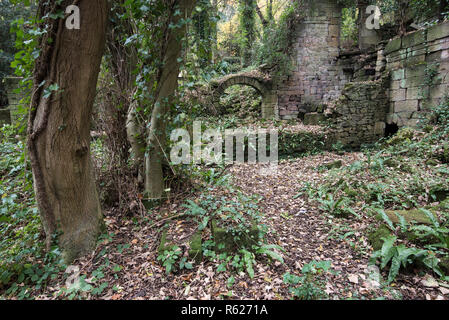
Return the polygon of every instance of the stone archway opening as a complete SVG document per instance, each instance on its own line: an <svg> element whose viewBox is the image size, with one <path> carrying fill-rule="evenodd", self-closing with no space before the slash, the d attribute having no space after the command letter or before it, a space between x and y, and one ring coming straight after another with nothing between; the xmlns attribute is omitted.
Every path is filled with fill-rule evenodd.
<svg viewBox="0 0 449 320"><path fill-rule="evenodd" d="M228 87L218 99L219 109L223 111L224 114L232 114L240 118L260 118L262 115L262 107L263 99L262 92L255 88L251 86L247 85L236 84Z"/></svg>
<svg viewBox="0 0 449 320"><path fill-rule="evenodd" d="M251 87L259 93L261 97L261 117L267 119L275 117L277 106L277 93L271 89L271 79L262 73L253 71L252 73L245 73L230 75L217 80L212 84L213 90L213 100L215 105L219 105L220 99L226 92L227 89L233 86L238 85L248 86Z"/></svg>

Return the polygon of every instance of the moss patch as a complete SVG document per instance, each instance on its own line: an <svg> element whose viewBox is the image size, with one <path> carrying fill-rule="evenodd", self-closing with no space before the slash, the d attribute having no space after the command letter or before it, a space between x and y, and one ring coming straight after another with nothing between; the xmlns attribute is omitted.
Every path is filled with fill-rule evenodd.
<svg viewBox="0 0 449 320"><path fill-rule="evenodd" d="M218 226L216 220L212 220L212 233L216 246L215 251L220 253L225 252L233 252L237 251L239 247L251 248L252 245L257 243L259 236L259 231L257 226L253 225L247 237L242 239L236 239L234 235L230 232L225 229Z"/></svg>
<svg viewBox="0 0 449 320"><path fill-rule="evenodd" d="M384 211L393 223L397 224L400 222L398 216L395 214L398 214L403 217L409 223L413 221L417 222L417 223L429 225L431 224L431 222L429 218L426 214L418 209L415 209L411 210L390 210Z"/></svg>
<svg viewBox="0 0 449 320"><path fill-rule="evenodd" d="M193 260L197 263L200 263L202 259L202 231L198 231L188 239L187 238L189 250L189 259ZM158 254L160 255L167 251L171 251L177 245L167 240L167 230L165 230L161 237L160 244L158 248Z"/></svg>
<svg viewBox="0 0 449 320"><path fill-rule="evenodd" d="M384 241L381 239L388 237L391 233L390 229L385 225L383 224L376 229L368 235L368 240L371 245L375 251L380 250L382 247Z"/></svg>
<svg viewBox="0 0 449 320"><path fill-rule="evenodd" d="M202 233L201 231L197 231L190 239L190 243L189 258L195 260L196 263L200 263L203 257L202 254Z"/></svg>

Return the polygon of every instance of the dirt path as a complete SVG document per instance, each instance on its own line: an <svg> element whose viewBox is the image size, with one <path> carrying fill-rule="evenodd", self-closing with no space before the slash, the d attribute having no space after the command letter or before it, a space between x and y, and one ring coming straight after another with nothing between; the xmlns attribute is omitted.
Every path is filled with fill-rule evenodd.
<svg viewBox="0 0 449 320"><path fill-rule="evenodd" d="M160 233L156 228L150 228L148 219L142 218L119 221L111 214L107 220L109 233L114 233L112 239L104 241L93 256L79 262L82 271L89 280L99 267L105 275L101 281L108 281L108 287L98 298L103 299L291 299L287 286L283 281L283 275L287 272L299 275L303 266L312 261L330 260L335 274L326 275L326 291L330 299L374 299L378 298L395 299L434 299L442 295L436 289L426 288L421 285L422 279L413 274L399 276L394 286L386 286L376 275L376 269L368 266L369 257L371 253L364 234L366 226L362 221L354 219L334 219L326 215L307 201L304 195L294 198L306 182L320 181L323 174L315 169L321 164L340 159L345 165L359 159L363 155L355 153L341 156L327 154L281 162L278 168L277 174L269 175L264 174L262 165L240 165L230 168L233 184L248 194L257 194L261 196L260 209L265 215L265 223L270 226L269 240L283 247L287 251L284 255L285 264L260 262L255 266L255 276L252 280L245 274L235 275L235 283L232 289L228 289L226 283L231 274L227 272L216 273L218 264L209 262L196 265L193 269L175 274L166 275L165 270L157 260L157 246L159 245ZM175 201L162 209L172 214L182 211L181 204ZM179 232L187 232L179 222Z"/></svg>

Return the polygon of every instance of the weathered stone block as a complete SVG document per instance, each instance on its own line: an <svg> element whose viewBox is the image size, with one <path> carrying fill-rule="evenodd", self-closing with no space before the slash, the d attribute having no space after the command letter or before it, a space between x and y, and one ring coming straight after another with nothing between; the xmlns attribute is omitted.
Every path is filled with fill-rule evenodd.
<svg viewBox="0 0 449 320"><path fill-rule="evenodd" d="M313 112L315 113L308 113L304 115L304 125L317 125L319 124L326 119L325 115L321 113L317 113Z"/></svg>
<svg viewBox="0 0 449 320"><path fill-rule="evenodd" d="M188 243L189 251L188 253L189 259L193 260L197 263L200 263L202 259L202 232L198 230L195 234L188 239ZM158 249L158 254L161 255L166 251L173 250L176 245L167 239L167 230L165 230L162 235Z"/></svg>
<svg viewBox="0 0 449 320"><path fill-rule="evenodd" d="M424 79L424 75L422 75L418 77L409 77L406 79L404 79L404 81L401 85L401 87L406 88L414 87L418 87L422 86Z"/></svg>
<svg viewBox="0 0 449 320"><path fill-rule="evenodd" d="M374 128L374 134L381 136L383 136L385 132L386 125L385 122L376 122Z"/></svg>
<svg viewBox="0 0 449 320"><path fill-rule="evenodd" d="M10 124L11 122L11 114L9 109L0 109L0 127L4 124Z"/></svg>
<svg viewBox="0 0 449 320"><path fill-rule="evenodd" d="M410 112L414 112L418 110L418 100L408 100L404 101L394 102L394 111L395 113Z"/></svg>
<svg viewBox="0 0 449 320"><path fill-rule="evenodd" d="M212 222L212 229L211 231L216 245L215 250L218 252L233 252L237 250L241 245L247 248L251 248L253 244L256 244L259 239L259 230L256 225L252 226L246 238L239 240L239 243L236 243L235 236L231 232L227 232L227 230L218 226L217 222L214 219Z"/></svg>
<svg viewBox="0 0 449 320"><path fill-rule="evenodd" d="M394 102L401 101L407 100L406 99L406 89L399 89L397 90L392 90L390 93L390 100Z"/></svg>
<svg viewBox="0 0 449 320"><path fill-rule="evenodd" d="M422 79L423 79L422 77L424 77L426 73L426 66L425 64L421 64L419 65L411 66L407 67L405 71L406 73L406 78L420 77Z"/></svg>
<svg viewBox="0 0 449 320"><path fill-rule="evenodd" d="M405 69L400 69L396 70L393 70L391 74L391 79L394 80L401 80L405 78Z"/></svg>
<svg viewBox="0 0 449 320"><path fill-rule="evenodd" d="M427 88L416 87L412 87L407 89L407 94L406 96L407 100L415 100L422 99L428 92L429 91L425 89Z"/></svg>
<svg viewBox="0 0 449 320"><path fill-rule="evenodd" d="M402 48L408 48L412 46L415 46L422 43L426 42L426 31L424 30L422 31L420 30L405 36L402 39Z"/></svg>
<svg viewBox="0 0 449 320"><path fill-rule="evenodd" d="M397 51L401 48L402 42L402 40L399 36L398 38L391 40L387 45L385 49L385 54L389 54L395 51Z"/></svg>
<svg viewBox="0 0 449 320"><path fill-rule="evenodd" d="M432 27L427 30L427 41L432 41L438 39L444 38L449 36L449 23L447 22L440 24Z"/></svg>
<svg viewBox="0 0 449 320"><path fill-rule="evenodd" d="M391 81L390 84L390 89L392 90L396 90L401 88L401 81L403 80L394 80L396 81Z"/></svg>
<svg viewBox="0 0 449 320"><path fill-rule="evenodd" d="M445 85L436 85L438 86L433 86L431 87L429 92L430 96L430 98L434 99L441 98L447 93L448 87Z"/></svg>
<svg viewBox="0 0 449 320"><path fill-rule="evenodd" d="M424 214L421 210L415 209L413 210L399 210L395 211L393 210L389 210L385 211L385 212L392 222L396 224L400 223L399 217L397 215L403 216L405 220L409 223L413 221L414 221L421 224L431 224L431 222L428 216Z"/></svg>

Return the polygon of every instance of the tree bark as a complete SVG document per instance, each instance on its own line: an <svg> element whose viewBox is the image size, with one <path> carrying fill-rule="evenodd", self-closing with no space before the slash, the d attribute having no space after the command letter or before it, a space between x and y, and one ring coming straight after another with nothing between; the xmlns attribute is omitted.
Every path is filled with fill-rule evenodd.
<svg viewBox="0 0 449 320"><path fill-rule="evenodd" d="M130 18L126 19L120 17L126 13L126 9L123 7L125 0L114 0L110 16L111 17L107 34L106 43L106 47L110 57L107 61L109 69L115 81L116 88L113 102L105 111L108 113L105 118L108 119L108 126L104 129L109 129L114 132L107 132L111 136L107 139L109 151L116 157L118 167L125 165L129 158L129 151L130 145L127 134L127 124L128 112L130 108L132 99L132 93L135 77L133 73L137 64L137 48L124 46L122 42L126 38L134 34L133 25Z"/></svg>
<svg viewBox="0 0 449 320"><path fill-rule="evenodd" d="M175 92L177 88L180 65L178 59L181 55L182 48L182 44L181 40L185 34L185 27L174 29L168 29L169 34L167 38L165 49L162 69L158 78L154 104L151 117L151 123L148 136L148 155L145 162L145 190L146 194L149 199L162 199L164 191L164 184L163 165L165 155L164 153L166 134L165 135L166 123L166 118L168 108L173 101ZM180 20L190 15L197 0L182 0L176 1L179 5L179 8L182 14L172 17L172 24L177 25Z"/></svg>
<svg viewBox="0 0 449 320"><path fill-rule="evenodd" d="M98 235L103 225L102 214L94 180L90 151L90 130L92 109L96 91L96 85L105 43L108 9L107 0L81 0L74 3L80 7L81 25L79 30L66 28L64 19L46 20L48 31L41 39L41 54L36 63L34 74L34 85L28 129L28 148L32 167L36 197L47 238L47 247L50 247L52 237L56 232L61 234L58 239L67 263L93 249ZM56 0L42 0L39 4L39 13L41 17L49 13L64 11L67 6L73 4L73 0L63 1L59 6ZM53 92L48 96L49 85L59 85L59 90Z"/></svg>
<svg viewBox="0 0 449 320"><path fill-rule="evenodd" d="M268 27L268 22L263 15L256 1L255 6L256 12L258 15L264 28Z"/></svg>

